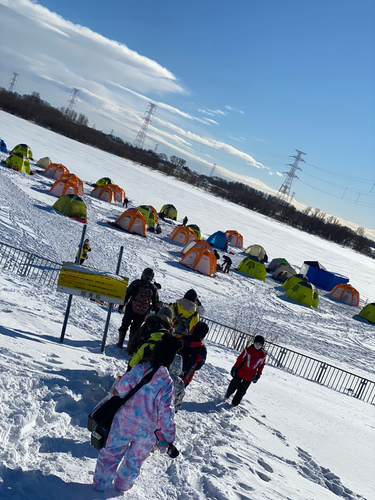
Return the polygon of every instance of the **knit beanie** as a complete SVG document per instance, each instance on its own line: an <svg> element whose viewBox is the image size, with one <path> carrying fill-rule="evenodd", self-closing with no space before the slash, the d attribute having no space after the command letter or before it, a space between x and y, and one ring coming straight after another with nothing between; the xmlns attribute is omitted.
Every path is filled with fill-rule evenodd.
<svg viewBox="0 0 375 500"><path fill-rule="evenodd" d="M191 301L191 302L195 302L196 301L198 297L196 291L194 289L190 289L185 293L184 298Z"/></svg>
<svg viewBox="0 0 375 500"><path fill-rule="evenodd" d="M171 320L173 319L173 313L170 307L166 306L163 306L158 312L158 314L162 314L166 316Z"/></svg>
<svg viewBox="0 0 375 500"><path fill-rule="evenodd" d="M142 272L141 279L145 281L151 282L154 277L154 273L153 269L149 268L147 268Z"/></svg>
<svg viewBox="0 0 375 500"><path fill-rule="evenodd" d="M254 337L253 342L254 343L259 343L263 345L264 345L265 341L264 337L260 335L258 335Z"/></svg>
<svg viewBox="0 0 375 500"><path fill-rule="evenodd" d="M201 339L205 338L209 330L209 327L205 322L199 321L194 328L193 333L194 337Z"/></svg>
<svg viewBox="0 0 375 500"><path fill-rule="evenodd" d="M160 341L156 344L152 354L151 361L154 367L164 366L169 368L174 360L177 351L182 348L182 342L178 339L170 334L165 333Z"/></svg>

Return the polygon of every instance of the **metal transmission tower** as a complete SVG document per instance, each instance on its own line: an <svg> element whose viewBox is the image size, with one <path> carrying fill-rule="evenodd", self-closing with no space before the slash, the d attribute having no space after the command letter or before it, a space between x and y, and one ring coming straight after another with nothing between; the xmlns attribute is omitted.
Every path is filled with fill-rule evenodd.
<svg viewBox="0 0 375 500"><path fill-rule="evenodd" d="M216 167L216 164L214 164L211 171L210 176L212 177Z"/></svg>
<svg viewBox="0 0 375 500"><path fill-rule="evenodd" d="M156 105L150 102L147 110L145 113L143 122L134 142L134 146L143 149L144 143L146 136L149 124L150 124L155 111L157 107Z"/></svg>
<svg viewBox="0 0 375 500"><path fill-rule="evenodd" d="M291 187L294 178L298 179L298 176L295 174L296 170L302 170L298 165L300 161L304 162L300 155L305 155L307 154L301 151L297 150L297 156L290 156L295 159L294 164L287 164L291 166L290 172L282 172L287 175L287 176L279 190L276 196L285 202L289 201Z"/></svg>
<svg viewBox="0 0 375 500"><path fill-rule="evenodd" d="M76 88L73 87L72 90L71 94L68 100L68 105L66 110L70 112L73 108L75 104L75 102L80 92L80 90Z"/></svg>
<svg viewBox="0 0 375 500"><path fill-rule="evenodd" d="M15 72L13 72L12 75L12 77L10 78L8 90L9 92L13 92L16 85L19 74Z"/></svg>

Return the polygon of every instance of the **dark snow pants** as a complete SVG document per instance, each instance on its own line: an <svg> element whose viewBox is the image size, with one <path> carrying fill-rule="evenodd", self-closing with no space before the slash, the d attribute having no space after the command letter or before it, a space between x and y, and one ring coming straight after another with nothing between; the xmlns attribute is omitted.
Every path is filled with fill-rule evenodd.
<svg viewBox="0 0 375 500"><path fill-rule="evenodd" d="M229 385L226 394L227 399L236 391L237 391L232 401L232 405L236 406L239 404L246 393L251 383L252 382L243 379L235 375Z"/></svg>
<svg viewBox="0 0 375 500"><path fill-rule="evenodd" d="M123 318L121 327L119 329L119 340L118 345L122 348L126 335L127 331L130 325L129 339L131 338L142 324L145 318L146 314L138 314L133 312L132 307L130 302L125 309L125 312Z"/></svg>

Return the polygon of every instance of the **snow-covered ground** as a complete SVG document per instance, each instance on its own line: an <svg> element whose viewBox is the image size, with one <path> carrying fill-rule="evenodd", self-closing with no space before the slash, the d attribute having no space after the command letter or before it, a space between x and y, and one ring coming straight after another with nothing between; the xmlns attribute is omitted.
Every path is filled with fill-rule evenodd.
<svg viewBox="0 0 375 500"><path fill-rule="evenodd" d="M58 135L0 111L1 136L10 148L21 142L29 144L36 159L46 156L66 166L85 182L85 200L88 210L87 235L93 248L87 265L114 273L121 244L125 249L120 274L136 279L146 265L155 268L155 279L161 284L160 297L165 303L181 297L190 287L196 289L209 318L250 332L262 332L269 339L374 380L375 326L354 317L360 310L331 300L321 289L319 309L313 310L285 299L280 284L268 277L265 283L248 278L234 271L209 278L179 265L179 247L167 239L171 226L162 222L162 235L149 234L146 239L114 229L107 224L123 212L122 207L91 198L89 184L107 175L124 188L132 206L151 203L158 211L165 202L177 206L180 221L186 214L191 222L199 225L205 237L217 230L235 229L243 234L246 247L254 242L264 246L270 258L283 257L298 269L305 260L318 260L329 270L346 275L361 294L361 306L374 300L375 261L351 250L298 231L155 172ZM240 407L232 408L223 398L236 352L208 342L208 361L189 386L181 410L176 416L178 435L176 443L182 454L174 461L155 452L148 458L133 489L125 496L130 499L307 500L343 498L351 500L375 498L374 407L268 366L258 384L251 387ZM125 371L126 355L114 346L121 317L117 312L112 315L105 354L99 352L107 311L100 305L74 297L64 344L58 343L68 296L0 270L0 499L114 499L117 493L111 489L104 494L95 493L90 487L97 451L90 447L86 421L88 412L105 395L115 376ZM28 176L0 166L0 241L58 262L74 260L83 226L51 209L56 198L47 193L52 181L40 175ZM243 257L235 253L233 270Z"/></svg>

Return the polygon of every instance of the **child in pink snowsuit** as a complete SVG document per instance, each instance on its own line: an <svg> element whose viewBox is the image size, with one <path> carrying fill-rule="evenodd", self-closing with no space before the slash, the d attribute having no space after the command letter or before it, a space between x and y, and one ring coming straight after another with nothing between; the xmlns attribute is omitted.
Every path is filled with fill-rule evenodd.
<svg viewBox="0 0 375 500"><path fill-rule="evenodd" d="M123 492L131 488L139 474L142 463L146 459L156 443L155 430L160 429L166 441L171 444L175 438L174 408L173 403L174 399L173 384L168 372L168 367L173 360L177 349L181 347L181 342L173 338L173 349L162 341L155 347L152 362L137 365L129 372L124 375L115 387L120 397L124 397L129 391L139 383L146 373L159 366L152 379L134 394L117 412L113 420L106 445L99 453L94 478L94 490L103 491L110 487L114 479L116 490ZM165 345L158 348L160 343Z"/></svg>

